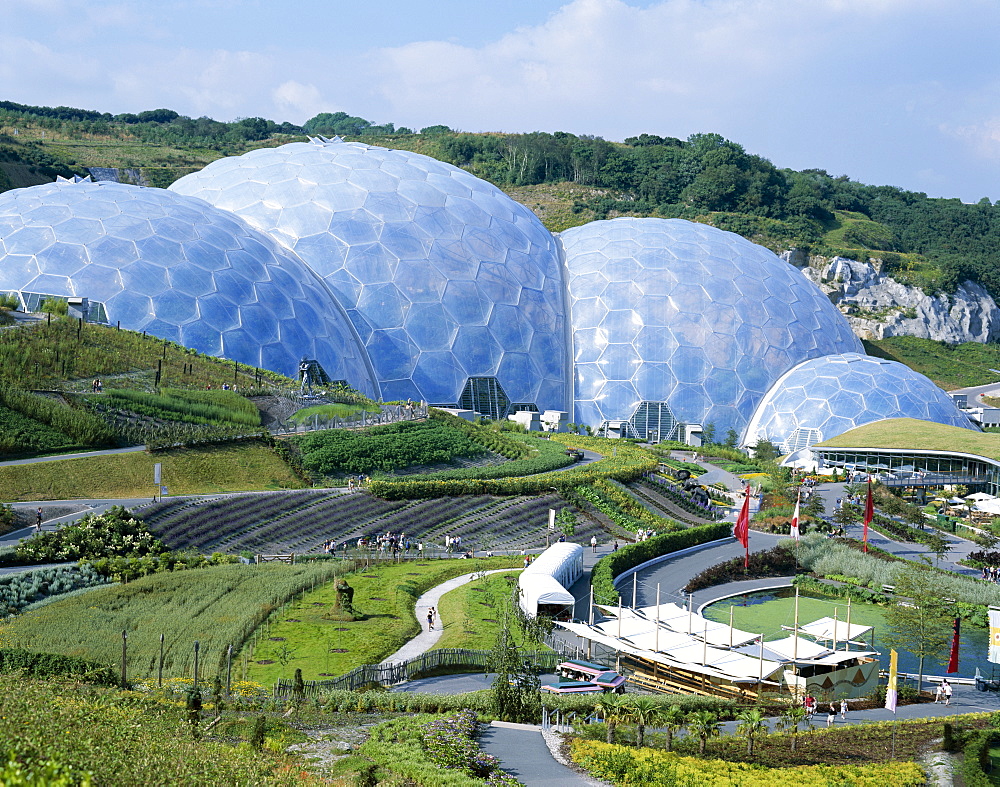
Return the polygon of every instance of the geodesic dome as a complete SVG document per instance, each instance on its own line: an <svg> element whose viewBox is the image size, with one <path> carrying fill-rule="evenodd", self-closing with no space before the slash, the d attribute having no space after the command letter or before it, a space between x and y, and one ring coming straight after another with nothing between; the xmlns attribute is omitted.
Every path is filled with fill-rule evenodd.
<svg viewBox="0 0 1000 787"><path fill-rule="evenodd" d="M662 440L676 435L677 423L713 424L720 438L730 427L741 433L758 403L781 374L804 360L834 353L863 351L846 320L813 283L770 251L735 234L683 220L621 218L591 223L560 234L565 253L572 313L576 420L594 426L627 421L626 433L647 437L653 432Z"/></svg>
<svg viewBox="0 0 1000 787"><path fill-rule="evenodd" d="M293 254L234 215L200 200L162 190L109 182L65 181L0 193L0 291L17 293L26 307L33 309L47 296L88 298L97 317L217 356L295 376L302 356L318 359L331 379L343 379L367 394L377 394L365 356L347 318L326 286Z"/></svg>
<svg viewBox="0 0 1000 787"><path fill-rule="evenodd" d="M171 184L170 190L199 197L237 214L292 249L330 285L348 313L369 354L385 399L420 399L436 404L467 406L498 418L519 404L545 409L566 410L568 365L561 270L557 244L533 213L489 184L456 167L419 154L352 143L313 140L222 159Z"/></svg>
<svg viewBox="0 0 1000 787"><path fill-rule="evenodd" d="M762 438L771 441L785 454L835 437L858 426L888 418L911 418L971 429L976 428L946 393L928 378L897 362L854 353L821 357L801 363L783 375L761 401L748 426L742 444L752 445Z"/></svg>

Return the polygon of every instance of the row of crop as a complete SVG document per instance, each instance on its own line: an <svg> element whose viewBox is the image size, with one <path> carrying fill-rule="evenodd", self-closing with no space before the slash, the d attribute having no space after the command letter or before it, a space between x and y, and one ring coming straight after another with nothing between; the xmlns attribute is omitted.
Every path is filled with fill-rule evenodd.
<svg viewBox="0 0 1000 787"><path fill-rule="evenodd" d="M474 441L488 450L512 460L528 458L531 454L531 448L523 442L515 439L509 434L475 423L466 420L436 408L429 408L429 418L446 425L461 432Z"/></svg>
<svg viewBox="0 0 1000 787"><path fill-rule="evenodd" d="M689 514L707 519L717 519L721 517L720 512L710 503L702 504L693 499L691 495L682 488L665 479L657 474L649 474L643 479L643 483L651 487Z"/></svg>
<svg viewBox="0 0 1000 787"><path fill-rule="evenodd" d="M114 433L101 419L82 409L62 403L54 399L37 395L11 387L0 387L0 404L69 437L77 444L91 446L112 445L115 441Z"/></svg>
<svg viewBox="0 0 1000 787"><path fill-rule="evenodd" d="M417 479L394 480L374 479L368 487L373 494L389 499L406 499L466 495L496 495L501 496L546 494L554 488L560 492L601 479L612 478L621 481L632 480L656 469L657 459L652 454L625 441L565 434L552 434L550 439L563 445L582 448L604 454L599 461L574 469L507 479L470 479L451 481L425 481Z"/></svg>
<svg viewBox="0 0 1000 787"><path fill-rule="evenodd" d="M99 409L112 409L117 408L149 417L167 421L180 421L197 424L234 424L255 427L260 426L260 413L250 402L238 394L224 390L216 391L188 392L175 389L163 389L159 395L131 389L109 389L102 394L84 397L90 405Z"/></svg>
<svg viewBox="0 0 1000 787"><path fill-rule="evenodd" d="M592 571L592 583L595 603L612 604L617 602L618 594L614 582L615 577L626 571L652 559L694 546L727 537L732 535L732 524L723 522L695 527L652 537L644 541L625 546L598 561Z"/></svg>
<svg viewBox="0 0 1000 787"><path fill-rule="evenodd" d="M310 472L323 476L345 473L362 474L378 471L386 472L408 465L447 462L456 457L473 457L483 454L483 447L462 432L436 420L428 421L406 421L372 427L363 431L327 430L309 433L289 438L301 449L303 465Z"/></svg>
<svg viewBox="0 0 1000 787"><path fill-rule="evenodd" d="M256 521L274 511L284 510L291 499L299 498L288 491L270 494L252 494L238 495L206 501L193 506L177 509L168 515L147 520L156 533L162 538L172 543L191 532L196 532L206 525L215 528L224 523L226 528L236 528L245 522ZM146 519L144 512L140 511L140 516Z"/></svg>
<svg viewBox="0 0 1000 787"><path fill-rule="evenodd" d="M107 578L89 565L48 568L6 575L0 578L0 615L12 615L41 600L80 589L107 583Z"/></svg>
<svg viewBox="0 0 1000 787"><path fill-rule="evenodd" d="M232 645L235 654L258 627L291 598L334 577L341 569L336 564L314 563L292 566L274 563L262 565L219 565L198 569L157 573L126 584L93 589L84 595L57 600L41 608L14 618L4 629L11 644L45 652L70 653L106 663L117 663L121 657L122 630L128 631L127 664L129 675L138 680L157 673L161 634L165 634L164 675L189 675L194 657L193 643L198 640L203 668L207 671L225 667L227 646Z"/></svg>

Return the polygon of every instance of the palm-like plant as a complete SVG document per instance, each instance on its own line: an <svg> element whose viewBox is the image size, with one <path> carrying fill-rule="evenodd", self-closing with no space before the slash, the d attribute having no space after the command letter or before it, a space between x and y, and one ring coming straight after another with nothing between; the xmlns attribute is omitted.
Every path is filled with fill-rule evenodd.
<svg viewBox="0 0 1000 787"><path fill-rule="evenodd" d="M782 712L776 724L778 730L790 730L791 743L790 748L793 753L796 749L797 734L801 724L808 723L807 714L805 708L800 705L791 705Z"/></svg>
<svg viewBox="0 0 1000 787"><path fill-rule="evenodd" d="M706 710L692 712L688 717L685 724L689 732L699 738L699 755L704 755L708 738L720 735L721 724L716 714Z"/></svg>
<svg viewBox="0 0 1000 787"><path fill-rule="evenodd" d="M737 734L747 739L747 755L752 758L754 745L756 738L768 730L765 715L758 709L748 709L739 713L736 718L740 722L737 726Z"/></svg>
<svg viewBox="0 0 1000 787"><path fill-rule="evenodd" d="M595 708L603 717L605 721L607 732L606 740L608 744L613 743L614 733L617 725L625 719L627 712L627 701L624 696L612 694L604 694L595 702Z"/></svg>
<svg viewBox="0 0 1000 787"><path fill-rule="evenodd" d="M636 724L636 743L638 747L643 747L645 730L647 726L654 724L658 721L661 714L661 710L658 704L648 697L637 696L630 699L626 705L626 721Z"/></svg>
<svg viewBox="0 0 1000 787"><path fill-rule="evenodd" d="M671 751L673 738L676 733L685 726L686 715L679 705L672 705L661 712L660 723L664 726L666 733L666 743L665 747L667 751Z"/></svg>

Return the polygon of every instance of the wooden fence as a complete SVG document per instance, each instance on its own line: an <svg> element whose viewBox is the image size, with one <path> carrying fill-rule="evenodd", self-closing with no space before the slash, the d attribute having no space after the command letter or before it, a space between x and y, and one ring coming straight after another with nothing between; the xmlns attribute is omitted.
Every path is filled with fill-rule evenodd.
<svg viewBox="0 0 1000 787"><path fill-rule="evenodd" d="M326 690L354 690L375 685L389 686L404 682L441 667L476 667L485 672L492 651L464 649L436 649L409 660L392 664L363 665L337 678L320 681L305 681L305 696L315 696ZM546 651L530 651L523 654L525 661L538 669L553 669L563 659L558 653ZM293 694L293 680L281 679L274 686L274 697L287 697Z"/></svg>

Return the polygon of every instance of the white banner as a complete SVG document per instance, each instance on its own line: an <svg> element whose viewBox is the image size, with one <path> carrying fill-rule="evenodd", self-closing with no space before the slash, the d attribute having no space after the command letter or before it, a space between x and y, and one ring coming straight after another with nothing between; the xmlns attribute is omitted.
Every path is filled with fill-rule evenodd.
<svg viewBox="0 0 1000 787"><path fill-rule="evenodd" d="M555 523L556 511L550 508L549 510L548 529L551 530L555 530Z"/></svg>
<svg viewBox="0 0 1000 787"><path fill-rule="evenodd" d="M989 638L988 661L995 663L1000 663L1000 607L989 607L988 611L989 619Z"/></svg>

